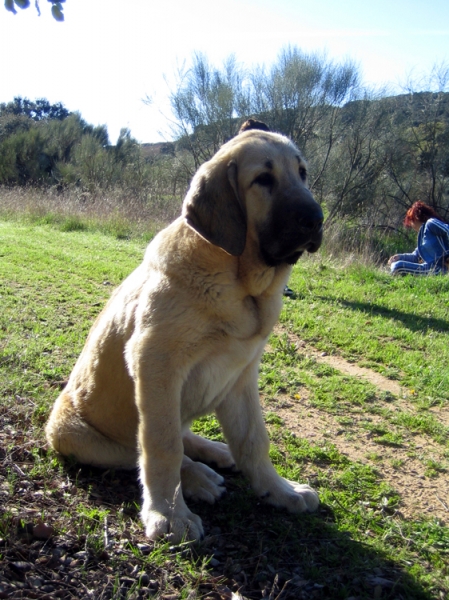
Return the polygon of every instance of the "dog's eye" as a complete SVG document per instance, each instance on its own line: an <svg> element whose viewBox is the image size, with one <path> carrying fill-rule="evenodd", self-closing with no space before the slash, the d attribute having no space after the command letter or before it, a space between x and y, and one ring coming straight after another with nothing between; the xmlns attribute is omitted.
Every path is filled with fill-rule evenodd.
<svg viewBox="0 0 449 600"><path fill-rule="evenodd" d="M258 176L258 178L257 176L253 182L264 187L270 188L271 189L273 187L274 183L274 176L269 173L263 173Z"/></svg>
<svg viewBox="0 0 449 600"><path fill-rule="evenodd" d="M300 166L299 169L299 174L302 181L305 182L307 178L307 171L305 167L304 166Z"/></svg>

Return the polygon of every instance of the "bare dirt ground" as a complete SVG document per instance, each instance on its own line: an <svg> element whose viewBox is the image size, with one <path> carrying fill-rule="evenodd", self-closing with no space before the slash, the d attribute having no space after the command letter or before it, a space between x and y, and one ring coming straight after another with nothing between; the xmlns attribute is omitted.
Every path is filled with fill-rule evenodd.
<svg viewBox="0 0 449 600"><path fill-rule="evenodd" d="M399 511L403 517L416 519L422 516L440 518L444 523L449 523L449 480L447 472L434 472L429 477L429 461L446 464L443 447L427 437L408 432L399 446L379 445L370 431L365 431L360 425L360 421L386 424L383 418L359 409L354 410L342 424L338 417L314 408L308 399L306 392L301 392L301 399L297 400L284 395L279 395L275 410L289 430L301 437L308 439L317 443L331 441L341 453L353 460L374 464L386 482L390 484L401 496ZM326 355L311 347L298 337L277 326L274 332L278 335L287 333L289 339L296 347L298 352L330 366L350 376L365 379L382 391L387 391L395 396L394 401L388 403L389 409L416 413L417 409L407 398L407 391L402 388L398 382L390 380L375 372L348 362L343 357ZM449 408L433 408L427 411L443 423L449 425ZM273 411L273 405L271 404L265 409Z"/></svg>

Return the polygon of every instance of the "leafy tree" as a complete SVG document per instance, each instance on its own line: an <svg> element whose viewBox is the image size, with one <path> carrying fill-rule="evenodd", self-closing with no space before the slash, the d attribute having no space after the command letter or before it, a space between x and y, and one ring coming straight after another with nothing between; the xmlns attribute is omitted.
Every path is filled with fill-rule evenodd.
<svg viewBox="0 0 449 600"><path fill-rule="evenodd" d="M114 163L113 158L102 145L96 136L87 132L82 137L79 143L74 147L72 162L77 174L77 181L84 187L91 190L97 187L109 187L113 180Z"/></svg>
<svg viewBox="0 0 449 600"><path fill-rule="evenodd" d="M22 115L2 114L0 117L0 143L5 139L14 133L18 131L26 131L30 129L34 124L29 118Z"/></svg>
<svg viewBox="0 0 449 600"><path fill-rule="evenodd" d="M170 97L175 124L174 132L178 139L177 149L187 152L193 160L183 159L189 176L203 162L209 159L222 144L236 134L242 121L252 115L267 122L272 130L279 131L294 140L305 154L311 166L311 188L325 201L324 175L339 136L339 115L343 104L360 96L359 74L355 65L349 61L339 64L330 61L322 54L305 54L298 49L289 47L281 52L277 61L270 69L260 66L252 73L247 73L231 56L220 69L211 66L204 55L194 55L191 68L178 73L177 86Z"/></svg>
<svg viewBox="0 0 449 600"><path fill-rule="evenodd" d="M134 162L140 158L141 154L140 147L136 139L132 138L131 131L127 128L122 128L120 131L119 137L116 144L113 148L115 163L125 164Z"/></svg>
<svg viewBox="0 0 449 600"><path fill-rule="evenodd" d="M36 183L40 181L44 178L45 170L48 165L46 156L44 150L44 140L38 128L34 127L26 131L20 131L16 132L7 138L0 146L0 155L2 158L2 166L1 170L3 182L24 184L29 183Z"/></svg>
<svg viewBox="0 0 449 600"><path fill-rule="evenodd" d="M62 103L51 104L47 99L41 98L34 101L18 96L8 103L0 103L0 118L6 115L25 116L34 120L35 121L39 121L53 119L62 120L69 116L70 112L64 107Z"/></svg>
<svg viewBox="0 0 449 600"><path fill-rule="evenodd" d="M105 158L110 149L109 139L106 125L94 126L84 121L78 113L70 113L61 103L51 104L47 99L30 100L26 98L16 97L11 102L0 104L0 155L2 162L0 170L0 183L17 184L44 183L49 182L68 183L81 182L84 186L91 176L97 185L101 173L107 173L111 181L111 172L105 167L106 163L114 163L113 157ZM93 162L92 169L81 158L89 155L89 147ZM76 168L66 166L73 161ZM104 164L100 169L98 165L104 159ZM89 138L90 142L83 142L84 138ZM76 149L82 145L83 151Z"/></svg>
<svg viewBox="0 0 449 600"><path fill-rule="evenodd" d="M63 4L67 0L47 0L51 5L51 12L54 19L59 22L64 21ZM4 5L6 9L14 14L17 14L16 6L21 9L25 9L29 8L30 4L30 0L5 0ZM40 4L39 0L35 0L35 6L38 14L40 17Z"/></svg>
<svg viewBox="0 0 449 600"><path fill-rule="evenodd" d="M282 132L293 140L303 152L309 163L310 169L310 186L320 201L325 202L327 191L324 185L325 174L333 155L335 145L342 134L340 130L343 125L340 118L341 109L344 104L360 97L364 93L360 85L358 69L352 62L346 61L340 64L328 60L325 55L317 53L306 54L297 48L288 47L281 52L277 61L269 70L259 67L251 77L252 86L251 103L252 112L268 122L272 129Z"/></svg>

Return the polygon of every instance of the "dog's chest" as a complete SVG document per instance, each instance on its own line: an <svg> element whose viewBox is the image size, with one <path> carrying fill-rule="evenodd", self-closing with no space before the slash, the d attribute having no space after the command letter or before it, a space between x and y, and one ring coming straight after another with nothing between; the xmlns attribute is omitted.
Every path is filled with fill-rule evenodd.
<svg viewBox="0 0 449 600"><path fill-rule="evenodd" d="M258 336L250 340L239 340L232 338L223 339L221 345L217 345L206 354L191 370L182 390L182 399L181 403L182 421L186 423L199 416L211 412L230 392L248 366L252 363L257 363L266 341Z"/></svg>
<svg viewBox="0 0 449 600"><path fill-rule="evenodd" d="M203 340L203 351L201 359L193 366L185 383L182 394L182 421L187 422L201 415L210 412L228 395L250 365L256 370L268 336L278 316L282 302L265 301L260 298L247 297L227 320L223 314L214 332Z"/></svg>

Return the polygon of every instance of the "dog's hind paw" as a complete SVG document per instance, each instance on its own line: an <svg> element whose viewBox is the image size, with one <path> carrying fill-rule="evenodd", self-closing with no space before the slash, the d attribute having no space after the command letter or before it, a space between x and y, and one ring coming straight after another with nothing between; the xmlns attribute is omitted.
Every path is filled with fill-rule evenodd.
<svg viewBox="0 0 449 600"><path fill-rule="evenodd" d="M307 484L301 484L279 477L276 486L271 486L271 489L262 495L262 499L269 504L287 509L290 513L314 512L318 507L320 502L318 493Z"/></svg>
<svg viewBox="0 0 449 600"><path fill-rule="evenodd" d="M235 462L227 444L221 442L213 441L195 434L188 430L183 433L184 452L186 456L195 461L200 461L204 463L210 464L223 469L230 469L234 467Z"/></svg>
<svg viewBox="0 0 449 600"><path fill-rule="evenodd" d="M184 498L189 498L195 501L201 500L212 504L224 494L226 490L223 485L224 481L223 477L216 473L214 470L200 462L196 462L184 457L181 473L181 485Z"/></svg>

